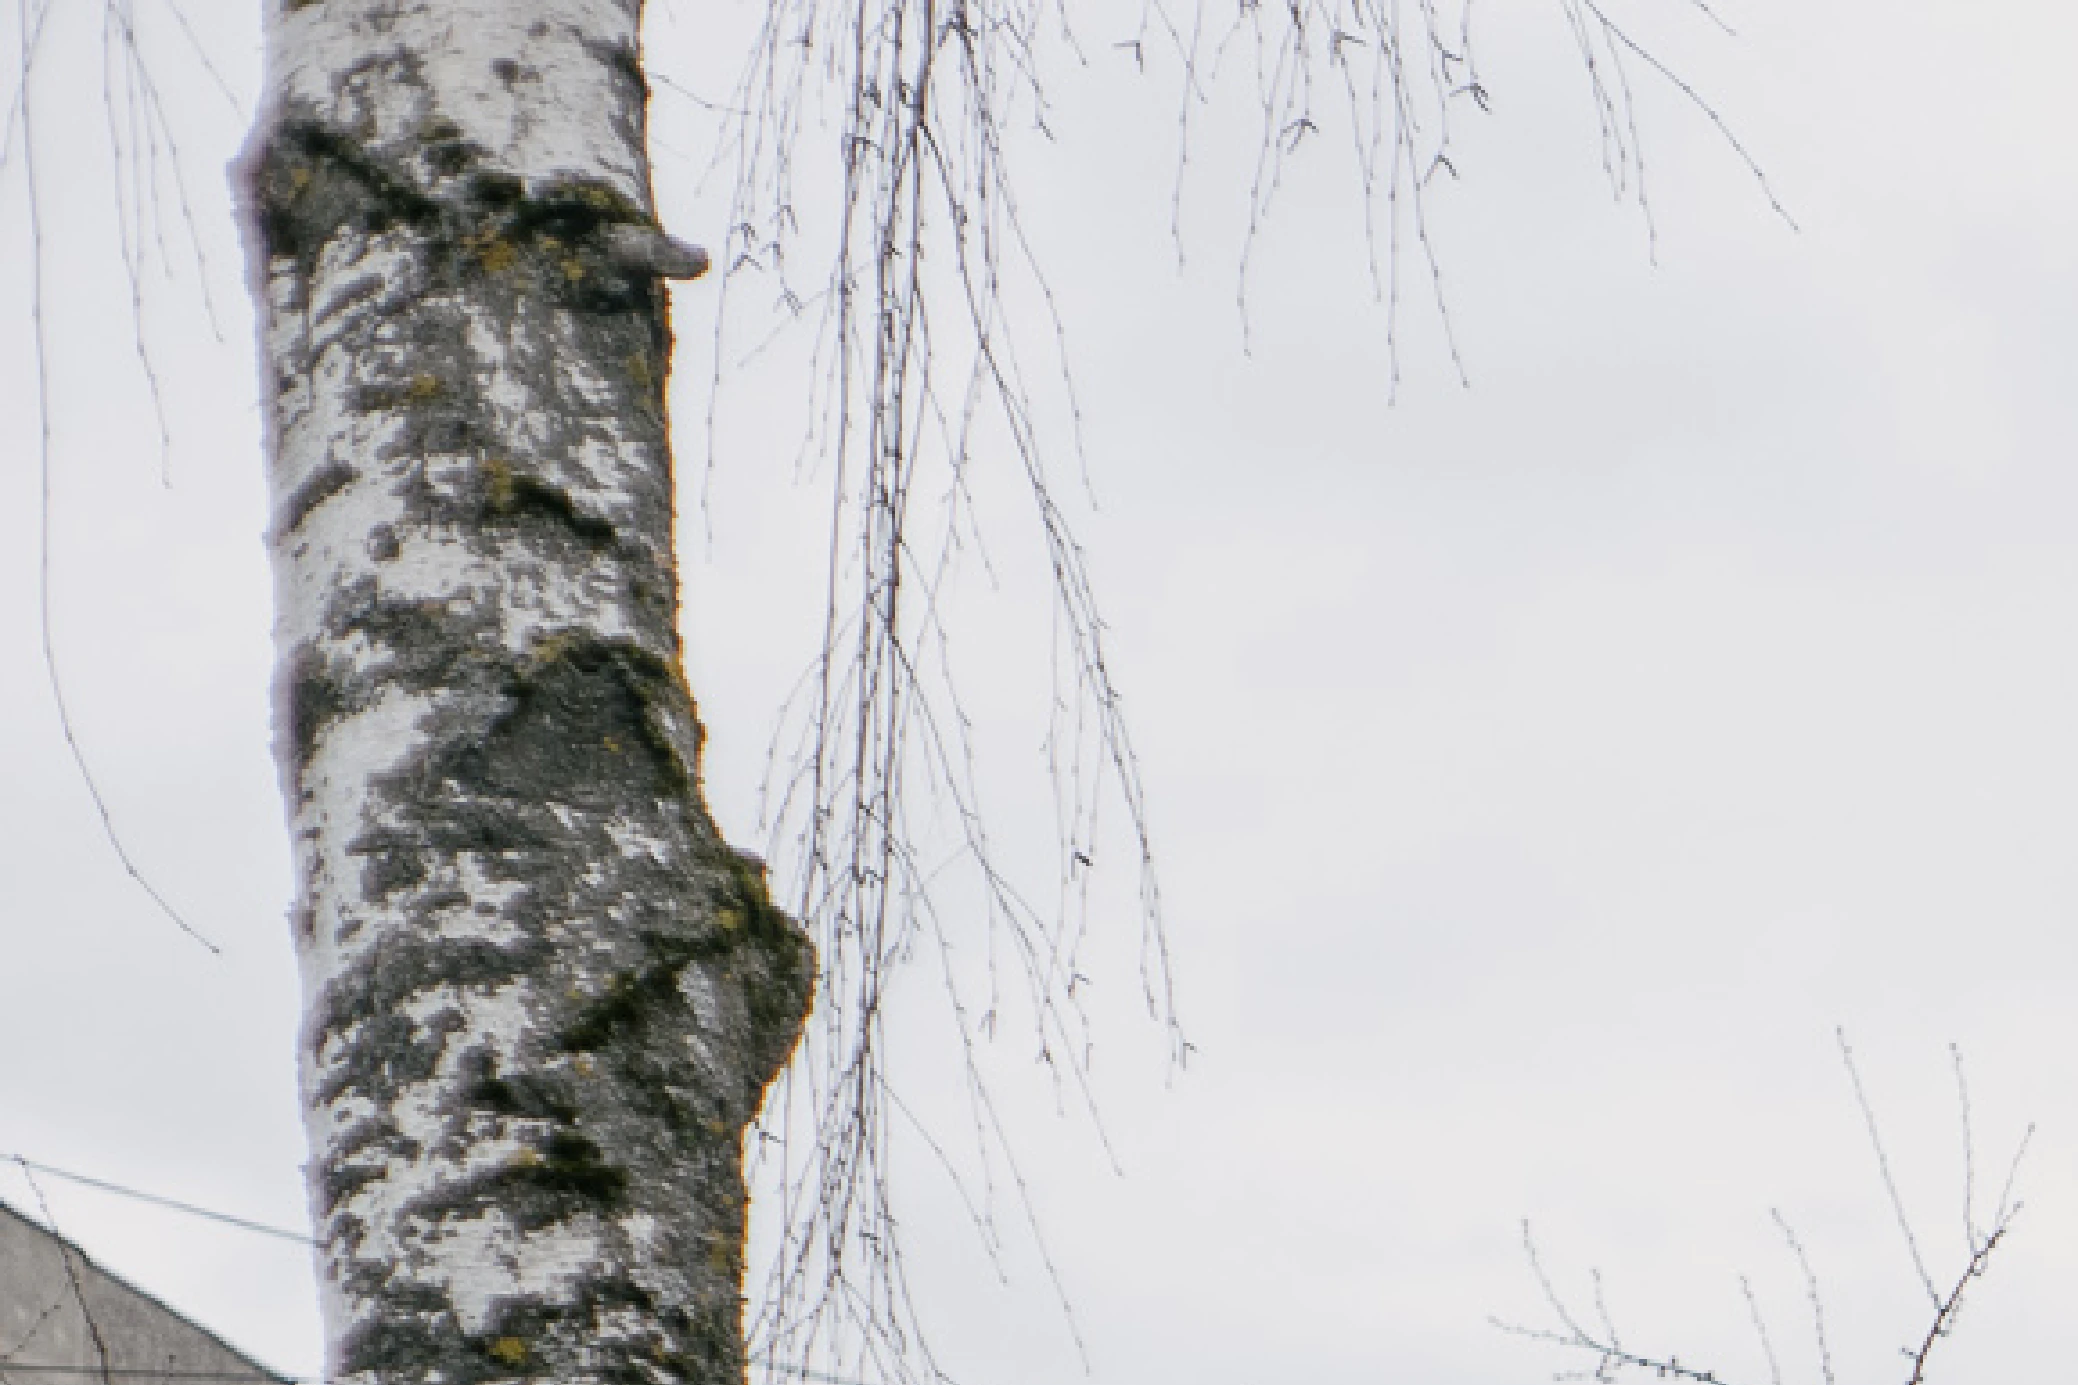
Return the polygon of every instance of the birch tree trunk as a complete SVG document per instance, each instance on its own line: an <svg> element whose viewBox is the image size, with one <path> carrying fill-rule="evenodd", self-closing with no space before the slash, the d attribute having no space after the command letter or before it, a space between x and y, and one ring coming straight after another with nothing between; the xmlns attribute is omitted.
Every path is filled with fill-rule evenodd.
<svg viewBox="0 0 2078 1385"><path fill-rule="evenodd" d="M331 1376L341 1381L741 1380L742 1133L798 1035L812 988L812 948L767 896L760 866L722 843L700 797L700 724L680 666L664 383L670 346L663 278L697 275L706 258L658 230L649 187L638 0L266 0L266 105L241 168L263 335L278 613L277 739L299 878L293 921L307 999L303 1070Z"/></svg>

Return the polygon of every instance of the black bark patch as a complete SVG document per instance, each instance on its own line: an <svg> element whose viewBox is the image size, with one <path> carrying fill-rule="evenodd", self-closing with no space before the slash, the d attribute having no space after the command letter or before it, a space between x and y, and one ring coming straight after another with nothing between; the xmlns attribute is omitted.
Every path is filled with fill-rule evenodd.
<svg viewBox="0 0 2078 1385"><path fill-rule="evenodd" d="M599 552L614 547L617 531L609 521L580 509L567 491L518 470L512 463L495 459L484 464L482 489L485 512L495 522L504 522L521 527L567 533L586 548Z"/></svg>
<svg viewBox="0 0 2078 1385"><path fill-rule="evenodd" d="M356 846L363 858L361 881L364 897L372 902L383 901L416 890L429 876L426 853L401 844L386 848L365 838Z"/></svg>
<svg viewBox="0 0 2078 1385"><path fill-rule="evenodd" d="M575 1123L580 1112L566 1089L568 1083L542 1075L525 1073L508 1076L500 1074L495 1054L480 1047L462 1056L462 1099L477 1108L502 1117L545 1120L566 1124Z"/></svg>
<svg viewBox="0 0 2078 1385"><path fill-rule="evenodd" d="M443 1296L429 1289L387 1284L361 1287L361 1296L380 1298L385 1311L362 1318L339 1345L343 1375L369 1374L380 1380L424 1380L438 1377L451 1385L477 1385L484 1381L511 1377L516 1372L477 1350L472 1350L456 1326Z"/></svg>
<svg viewBox="0 0 2078 1385"><path fill-rule="evenodd" d="M645 936L642 944L651 957L644 965L610 975L602 994L584 1004L554 1038L557 1049L575 1053L600 1051L619 1041L620 1048L640 1049L634 1033L660 1007L680 1002L679 977L704 950L690 938L651 934Z"/></svg>
<svg viewBox="0 0 2078 1385"><path fill-rule="evenodd" d="M520 1164L508 1172L516 1180L551 1192L574 1194L600 1204L616 1204L630 1181L626 1170L607 1162L596 1142L568 1130L553 1132L541 1146L539 1163Z"/></svg>
<svg viewBox="0 0 2078 1385"><path fill-rule="evenodd" d="M352 677L361 701L382 687L415 692L478 690L488 692L497 685L498 665L482 648L492 615L454 609L445 601L434 599L386 599L378 596L372 579L342 590L325 613L326 628L335 638L359 634L383 654L381 671L359 670Z"/></svg>
<svg viewBox="0 0 2078 1385"><path fill-rule="evenodd" d="M319 1102L329 1102L349 1089L364 1093L390 1095L405 1087L423 1082L433 1077L445 1046L444 1035L425 1032L409 1018L369 1004L371 988L355 998L359 1005L328 1007L323 1018L330 1022L326 1032L335 1033L348 1024L355 1026L347 1050L312 1094ZM334 988L326 998L332 1000L341 988Z"/></svg>
<svg viewBox="0 0 2078 1385"><path fill-rule="evenodd" d="M468 195L486 208L509 209L523 202L525 198L525 185L520 179L508 173L486 169L475 172L469 180Z"/></svg>
<svg viewBox="0 0 2078 1385"><path fill-rule="evenodd" d="M287 497L274 521L272 539L277 542L299 528L305 519L325 501L342 491L354 481L356 474L353 468L335 460L328 462L313 472Z"/></svg>
<svg viewBox="0 0 2078 1385"><path fill-rule="evenodd" d="M316 1180L320 1216L326 1216L360 1189L382 1181L388 1177L388 1168L382 1163L357 1166L343 1160L331 1159L324 1164Z"/></svg>
<svg viewBox="0 0 2078 1385"><path fill-rule="evenodd" d="M393 1119L385 1114L362 1120L341 1132L334 1142L335 1157L344 1157L374 1146L398 1140L401 1136L401 1131Z"/></svg>
<svg viewBox="0 0 2078 1385"><path fill-rule="evenodd" d="M489 152L476 143L458 139L430 139L422 146L421 155L427 166L440 176L452 178L461 175Z"/></svg>
<svg viewBox="0 0 2078 1385"><path fill-rule="evenodd" d="M429 228L439 220L439 208L432 198L382 166L355 140L314 120L289 118L278 123L251 168L252 202L265 253L271 258L294 258L307 272L324 244L345 229L371 235L398 225Z"/></svg>
<svg viewBox="0 0 2078 1385"><path fill-rule="evenodd" d="M616 223L648 223L651 219L641 208L606 184L586 179L566 179L540 186L533 195L513 204L510 225L515 234L534 237L548 236L567 244L585 240L606 225Z"/></svg>
<svg viewBox="0 0 2078 1385"><path fill-rule="evenodd" d="M338 1038L348 1045L311 1096L317 1103L329 1103L351 1089L385 1109L402 1088L431 1078L459 1019L450 1012L420 1025L399 1012L409 999L438 987L489 990L538 971L547 948L539 943L495 944L482 939L400 938L372 952L322 990L312 1006L309 1029L317 1045Z"/></svg>
<svg viewBox="0 0 2078 1385"><path fill-rule="evenodd" d="M630 1089L630 1096L677 1134L711 1138L720 1129L733 1138L793 1049L813 997L814 950L801 929L770 901L760 873L748 860L716 844L723 857L719 884L705 906L690 913L702 926L675 932L649 931L642 934L643 962L610 974L601 992L577 1007L556 1033L552 1045L566 1052L603 1054ZM740 1075L741 1086L732 1092L714 1092L704 1082L691 1085L677 1061L659 1062L654 1055L674 1051L674 1038L698 1023L681 987L682 975L692 966L706 967L720 987L740 994L746 1031L733 1036L731 1071Z"/></svg>
<svg viewBox="0 0 2078 1385"><path fill-rule="evenodd" d="M651 709L661 702L679 699L674 670L636 645L574 633L544 640L504 687L508 709L488 727L479 744L461 749L444 769L470 792L487 797L599 807L645 803L690 792L695 772L661 730Z"/></svg>
<svg viewBox="0 0 2078 1385"><path fill-rule="evenodd" d="M709 1321L724 1313L692 1313L658 1302L654 1294L624 1276L610 1275L585 1283L574 1302L550 1304L532 1298L502 1299L494 1307L482 1331L466 1339L466 1346L503 1377L580 1376L621 1385L656 1385L660 1374L703 1384L741 1379L741 1356L731 1333L720 1334L728 1343L717 1353L712 1347L716 1335ZM625 1342L604 1360L594 1348L602 1322L624 1322L632 1315L651 1320L647 1342Z"/></svg>
<svg viewBox="0 0 2078 1385"><path fill-rule="evenodd" d="M277 734L287 737L288 762L299 769L308 764L323 730L357 704L348 680L334 673L326 657L306 645L296 649L284 662L279 680Z"/></svg>
<svg viewBox="0 0 2078 1385"><path fill-rule="evenodd" d="M816 967L814 949L804 930L770 900L762 863L722 846L723 886L715 906L715 918L734 948L735 978L743 989L750 1030L745 1073L749 1109L754 1111L764 1089L791 1055L813 1000Z"/></svg>
<svg viewBox="0 0 2078 1385"><path fill-rule="evenodd" d="M600 232L605 226L630 223L655 227L653 215L601 181L562 179L529 192L519 179L501 170L481 168L488 154L445 121L430 121L410 155L414 168L371 152L362 141L313 118L290 116L280 120L247 169L252 214L267 258L293 260L306 280L324 244L345 234L373 235L403 227L424 236L430 244L431 285L524 272L526 293L583 313L660 313L661 299L653 276L630 272L606 251ZM635 80L640 82L639 61L630 53Z"/></svg>
<svg viewBox="0 0 2078 1385"><path fill-rule="evenodd" d="M648 102L651 92L638 48L633 44L624 41L607 43L589 42L584 46L601 62L630 85L643 103Z"/></svg>
<svg viewBox="0 0 2078 1385"><path fill-rule="evenodd" d="M408 1201L399 1214L435 1222L472 1218L494 1211L509 1217L521 1232L537 1231L588 1213L612 1215L622 1207L630 1178L626 1169L607 1160L596 1142L566 1127L521 1150L503 1166L451 1180Z"/></svg>

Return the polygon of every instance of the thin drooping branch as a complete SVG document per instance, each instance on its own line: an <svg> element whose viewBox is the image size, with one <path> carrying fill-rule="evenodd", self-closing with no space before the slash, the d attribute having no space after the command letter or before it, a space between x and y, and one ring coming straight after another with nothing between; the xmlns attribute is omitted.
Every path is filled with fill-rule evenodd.
<svg viewBox="0 0 2078 1385"><path fill-rule="evenodd" d="M821 434L835 488L828 611L820 658L798 705L800 774L779 805L779 833L799 848L798 894L823 943L824 1030L800 1070L805 1126L784 1157L799 1161L768 1340L812 1347L825 1307L872 1328L894 1372L913 1333L894 1233L888 1141L905 1111L886 1070L886 1007L897 963L923 944L948 958L959 938L931 891L951 855L974 868L988 940L1014 957L1043 1056L1077 1086L1087 1037L1079 997L1080 901L1098 851L1100 809L1122 810L1144 908L1142 980L1150 1006L1175 1032L1144 797L1084 557L1050 477L1057 450L1018 354L1018 302L1030 303L1057 353L1062 329L1021 222L1006 149L1017 122L1045 125L1034 46L1054 0L777 0L741 101L744 198L728 260L773 271L786 298L816 307L822 343ZM1469 3L1447 15L1429 0L1403 32L1398 9L1370 0L1238 6L1223 39L1203 48L1204 23L1161 26L1185 54L1191 99L1207 89L1228 49L1254 44L1265 136L1251 191L1250 245L1268 214L1290 158L1317 132L1317 88L1341 87L1374 251L1370 271L1395 329L1402 250L1418 247L1432 283L1441 284L1421 191L1451 164L1446 116L1465 101L1487 104L1471 60ZM969 468L1000 457L1031 494L1038 546L1054 582L1059 687L1049 748L1056 771L1063 909L1035 906L998 865L984 818L941 597L963 554L979 548ZM145 225L162 104L147 72L135 64L132 0L105 0L109 49L128 101L109 127L146 131L139 159L117 173L123 260L140 313L139 271L161 228ZM840 217L830 264L798 295L786 256L798 233L793 168L818 86L839 92ZM945 964L983 1162L1021 1185L975 1053L1006 1007L992 970L985 996L966 996L958 967ZM458 243L492 276L528 261L486 220ZM387 407L427 409L468 382L413 375ZM1567 0L1586 30L1670 75L1587 3ZM497 457L481 461L485 504L510 509L513 481ZM527 215L598 221L601 209L542 204ZM430 123L423 137L442 159L467 150ZM950 810L950 848L934 835L925 804ZM1636 140L1619 65L1619 128ZM992 1216L985 1190L973 1205L986 1230ZM31 0L18 0L27 51ZM1071 437L1075 408L1062 378Z"/></svg>
<svg viewBox="0 0 2078 1385"><path fill-rule="evenodd" d="M818 1018L775 1108L783 1245L758 1328L763 1351L790 1362L835 1352L894 1378L934 1370L906 1289L895 1231L893 1136L912 1125L888 1066L887 1007L898 963L922 947L940 957L954 1040L964 1068L979 1183L967 1205L993 1244L995 1187L1023 1188L985 1081L978 1045L1004 1018L1014 977L1040 1053L1077 1090L1088 1038L1080 1000L1083 883L1099 852L1101 808L1121 808L1143 901L1143 986L1150 1009L1175 1031L1145 800L1085 559L1051 477L1055 446L1018 345L1050 342L1071 452L1076 425L1058 314L1023 229L1008 158L1016 124L1046 119L1033 50L1052 0L785 0L772 6L738 99L739 196L725 264L738 280L759 272L811 323L817 345L811 439L833 485L824 639L775 745L781 787L770 816L822 960ZM1002 466L1030 497L1039 553L1054 586L1056 695L1048 747L1055 773L1061 892L1059 908L1036 905L1001 867L983 809L945 596L963 561L986 558L972 488L980 466ZM842 103L831 173L840 183L828 261L804 278L795 265L803 227L793 190L821 90ZM941 904L948 870L966 869L961 906ZM980 982L951 958L979 950L993 960ZM930 1131L920 1131L934 1165L956 1165ZM1036 305L1038 333L1018 316L1018 303Z"/></svg>
<svg viewBox="0 0 2078 1385"><path fill-rule="evenodd" d="M221 950L176 907L142 869L120 829L74 720L56 640L54 567L56 490L47 306L45 215L38 163L39 97L36 86L55 8L51 0L15 0L17 64L0 140L0 173L17 151L29 252L28 280L39 484L37 599L42 660L61 736L110 849L127 876L170 922L213 955ZM140 36L132 0L102 0L103 72L98 88L112 173L112 206L121 263L129 290L133 351L158 424L162 479L167 473L170 443L159 376L146 336L146 246L155 242L160 272L170 273L173 265L162 238L159 200L170 192L180 209L205 308L214 324L203 254L170 120L148 58L151 45ZM64 119L74 90L68 88L57 109Z"/></svg>
<svg viewBox="0 0 2078 1385"><path fill-rule="evenodd" d="M988 1169L1006 1160L975 1044L1004 1017L999 950L1035 1023L1038 1048L1072 1088L1081 1086L1083 905L1105 806L1120 812L1141 881L1144 992L1176 1038L1145 800L1087 566L1053 475L1081 446L1056 304L1020 215L1013 151L1023 134L1048 132L1041 49L1050 40L1080 56L1062 0L775 0L728 112L738 191L725 253L725 300L755 284L812 336L815 389L804 447L833 489L822 646L773 745L779 789L771 835L821 952L819 1012L776 1119L783 1245L760 1331L767 1351L798 1361L832 1345L835 1318L864 1329L863 1357L900 1376L909 1352L926 1368L895 1242L886 1008L897 964L924 944L944 955L983 936L991 963L983 993L968 995L958 968L945 968L950 1014L967 1075L983 1188L976 1219L992 1237ZM1454 122L1492 104L1474 55L1471 0L1307 0L1184 7L1148 0L1127 47L1141 64L1164 47L1181 62L1183 159L1188 162L1197 106L1217 95L1225 66L1249 62L1261 129L1241 258L1244 323L1248 267L1292 160L1324 130L1339 127L1350 148L1375 289L1396 373L1404 266L1412 261L1442 309L1442 272L1425 200L1439 173L1456 175ZM945 595L963 563L987 560L973 496L999 472L1020 482L1054 592L1056 696L1050 741L1059 830L1059 905L1042 908L1001 867L986 827ZM1586 0L1561 0L1580 40L1614 184L1644 200L1628 70L1641 64L1717 121L1706 100ZM1047 371L1032 373L1019 354L1035 340L1053 349ZM966 867L963 906L944 905L952 865ZM836 200L797 192L836 183Z"/></svg>
<svg viewBox="0 0 2078 1385"><path fill-rule="evenodd" d="M1150 50L1172 52L1183 70L1179 176L1174 215L1181 244L1182 173L1192 159L1197 114L1229 80L1247 84L1259 117L1236 293L1245 333L1255 252L1298 158L1325 142L1341 143L1360 210L1370 283L1384 309L1390 393L1399 385L1403 307L1410 287L1426 287L1452 364L1465 377L1448 307L1441 253L1429 206L1442 174L1453 182L1465 173L1458 144L1462 119L1495 111L1495 94L1481 68L1474 37L1475 0L1281 0L1270 4L1252 0L1145 0L1135 36L1123 44L1144 67ZM1710 98L1593 0L1555 0L1574 41L1578 67L1585 78L1605 173L1615 197L1635 203L1651 237L1655 236L1637 79L1658 84L1706 121L1754 179L1768 206L1793 226L1756 160ZM1687 7L1727 34L1731 30L1707 6L1692 1Z"/></svg>

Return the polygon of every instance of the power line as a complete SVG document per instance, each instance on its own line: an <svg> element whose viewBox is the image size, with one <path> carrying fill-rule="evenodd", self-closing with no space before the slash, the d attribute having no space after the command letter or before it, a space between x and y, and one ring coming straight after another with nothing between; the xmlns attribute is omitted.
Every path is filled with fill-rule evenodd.
<svg viewBox="0 0 2078 1385"><path fill-rule="evenodd" d="M0 1162L15 1164L29 1171L237 1228L309 1246L315 1243L309 1235L242 1218L31 1160L19 1154L0 1155ZM222 1382L255 1381L283 1382L287 1385L326 1385L314 1378L157 1369L122 1369L46 1364L22 1364L0 1359L0 1383L11 1373L75 1375L115 1378L150 1377L159 1379ZM775 1373L821 1385L868 1385L863 1381L801 1367L788 1366L764 1356L750 1362Z"/></svg>
<svg viewBox="0 0 2078 1385"><path fill-rule="evenodd" d="M277 1227L69 1171L27 1159L17 1153L0 1158L34 1172L252 1232L307 1245L313 1244L312 1238L303 1233Z"/></svg>

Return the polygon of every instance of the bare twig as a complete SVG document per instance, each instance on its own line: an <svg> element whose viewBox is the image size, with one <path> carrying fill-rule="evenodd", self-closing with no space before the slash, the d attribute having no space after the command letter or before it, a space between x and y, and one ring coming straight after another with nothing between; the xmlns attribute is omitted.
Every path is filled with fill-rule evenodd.
<svg viewBox="0 0 2078 1385"><path fill-rule="evenodd" d="M1804 1282L1805 1295L1811 1311L1813 1336L1825 1385L1837 1385L1826 1323L1824 1304L1819 1282L1806 1248L1792 1226L1779 1210L1770 1208L1770 1214L1796 1260Z"/></svg>
<svg viewBox="0 0 2078 1385"><path fill-rule="evenodd" d="M1186 21L1171 13L1168 0L1146 0L1137 33L1123 47L1144 71L1150 46L1170 48L1183 68L1177 186L1172 196L1172 231L1179 243L1183 176L1192 158L1193 120L1224 79L1222 68L1248 63L1260 122L1235 294L1245 337L1254 254L1296 159L1325 131L1345 148L1357 189L1371 286L1385 312L1389 394L1397 389L1404 267L1411 257L1428 290L1452 365L1464 379L1427 200L1438 174L1460 175L1459 119L1492 112L1495 96L1481 72L1473 40L1475 0L1419 0L1407 6L1372 0L1287 0L1281 4L1195 2ZM1656 238L1633 69L1672 92L1702 117L1753 176L1764 200L1789 226L1795 226L1755 159L1717 107L1702 91L1616 22L1593 0L1555 0L1573 35L1597 123L1605 173L1617 198L1635 202L1646 224L1649 250ZM1690 6L1726 36L1733 31L1705 4Z"/></svg>
<svg viewBox="0 0 2078 1385"><path fill-rule="evenodd" d="M1970 1283L1984 1274L1991 1254L2006 1234L2010 1223L1997 1225L1974 1250L1965 1266L1943 1300L1925 1335L1912 1354L1913 1371L1906 1385L1924 1385L1928 1361L1937 1343L1949 1334L1960 1309L1964 1292Z"/></svg>
<svg viewBox="0 0 2078 1385"><path fill-rule="evenodd" d="M1980 1229L1971 1211L1976 1163L1970 1104L1961 1056L1951 1045L1963 1134L1965 1259L1944 1291L1934 1288L1890 1168L1886 1144L1843 1032L1837 1039L1853 1085L1857 1107L1878 1159L1879 1174L1896 1223L1903 1229L1911 1259L1931 1297L1932 1313L1922 1334L1901 1353L1912 1365L1906 1385L1929 1385L1929 1364L1938 1344L1952 1335L1968 1289L1988 1272L1991 1257L2009 1234L2022 1205L2012 1199L2012 1185L2034 1129L2031 1125L2020 1142L1989 1229ZM1684 1363L1673 1354L1655 1356L1626 1349L1606 1303L1599 1271L1592 1275L1598 1331L1587 1331L1556 1288L1525 1222L1523 1247L1533 1276L1558 1327L1532 1328L1491 1319L1503 1331L1594 1357L1593 1373L1556 1377L1609 1382L1628 1369L1667 1378L1730 1385L1729 1379L1711 1368ZM1769 1212L1797 1266L1809 1311L1819 1374L1825 1385L1837 1385L1838 1379L1820 1281L1803 1240L1779 1209ZM1774 1340L1750 1280L1740 1276L1740 1290L1766 1365L1770 1385L1782 1385L1783 1375Z"/></svg>
<svg viewBox="0 0 2078 1385"><path fill-rule="evenodd" d="M110 849L127 875L168 920L213 955L222 950L187 920L141 868L120 831L78 732L66 692L54 634L54 543L55 465L47 319L46 248L37 144L36 62L53 7L50 0L16 0L19 60L7 126L0 138L0 162L18 136L31 262L27 271L35 366L34 389L39 474L38 609L43 663L63 739ZM132 174L163 151L168 160L199 266L201 252L160 103L137 44L130 0L104 0L104 52L124 55L129 116L142 130L141 136L118 116L117 99L105 68L102 96L116 178L115 207L122 261L130 284L133 336L138 361L159 418L162 450L169 446L156 370L145 342L139 218L156 205L151 196L132 196L124 180L125 159ZM156 194L159 179L137 175ZM208 304L205 267L203 300ZM142 138L142 147L127 141Z"/></svg>
<svg viewBox="0 0 2078 1385"><path fill-rule="evenodd" d="M1783 1385L1780 1365L1766 1321L1748 1278L1741 1274L1740 1287L1769 1371L1771 1385Z"/></svg>
<svg viewBox="0 0 2078 1385"><path fill-rule="evenodd" d="M1604 1325L1600 1335L1584 1329L1553 1284L1536 1246L1529 1222L1523 1222L1523 1242L1526 1256L1547 1304L1561 1325L1560 1329L1533 1328L1490 1317L1490 1324L1508 1334L1590 1353L1597 1361L1591 1374L1561 1375L1556 1379L1589 1379L1599 1382L1615 1381L1617 1372L1629 1368L1651 1371L1663 1377L1709 1385L1734 1385L1731 1381L1709 1370L1683 1365L1677 1357L1651 1357L1624 1349L1602 1301L1600 1273L1593 1274L1598 1312Z"/></svg>
<svg viewBox="0 0 2078 1385"><path fill-rule="evenodd" d="M981 1055L1016 987L1041 1061L1088 1107L1083 1001L1084 890L1104 811L1123 810L1124 861L1141 876L1143 993L1180 1054L1145 799L1085 559L1053 480L1055 454L1082 455L1063 325L1024 228L1008 153L1014 126L1043 129L1048 111L1034 51L1043 27L1065 19L1055 0L775 0L735 97L725 147L737 166L737 201L724 254L724 320L733 295L758 280L813 336L815 385L803 453L819 458L832 493L822 647L774 739L771 851L793 867L791 888L822 955L818 1018L771 1105L779 1196L783 1246L754 1329L761 1356L799 1362L832 1352L896 1379L935 1374L902 1279L891 1198L896 1179L886 1009L897 967L923 947L939 956L956 1053L964 1071L975 1175L968 1204L985 1244L996 1245L995 1190L1030 1204L992 1101ZM990 466L1029 495L1037 551L1052 577L1057 681L1047 743L1060 832L1058 908L1039 907L1002 870L986 821L945 596L967 557L988 563L972 496ZM803 227L792 188L810 132L836 134L831 170L842 185L828 258L802 276ZM1050 408L1042 408L1021 346L1047 344ZM981 983L951 961L956 952L989 960ZM971 917L948 916L948 890L965 890ZM934 1165L951 1165L936 1134L924 1140ZM822 124L820 101L841 104Z"/></svg>
<svg viewBox="0 0 2078 1385"><path fill-rule="evenodd" d="M1851 1083L1857 1108L1860 1113L1876 1159L1881 1180L1891 1207L1895 1223L1904 1239L1914 1270L1930 1302L1937 1306L1942 1302L1925 1262L1895 1179L1873 1107L1867 1094L1844 1029L1836 1029L1836 1040Z"/></svg>

